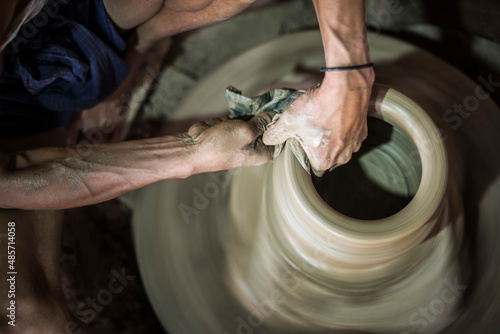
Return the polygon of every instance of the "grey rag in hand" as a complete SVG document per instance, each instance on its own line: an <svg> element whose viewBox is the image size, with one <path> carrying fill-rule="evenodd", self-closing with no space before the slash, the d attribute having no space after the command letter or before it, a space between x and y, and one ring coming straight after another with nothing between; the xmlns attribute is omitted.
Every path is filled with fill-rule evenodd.
<svg viewBox="0 0 500 334"><path fill-rule="evenodd" d="M305 90L281 89L275 89L267 92L259 96L253 97L247 97L241 94L243 93L230 85L226 90L226 97L230 114L235 117L241 116L256 115L262 112L271 111L276 113L271 124L277 121L281 115ZM290 145L292 151L304 169L310 174L310 164L308 158L298 140L294 138L287 139ZM273 160L280 154L285 143L276 145L274 149Z"/></svg>

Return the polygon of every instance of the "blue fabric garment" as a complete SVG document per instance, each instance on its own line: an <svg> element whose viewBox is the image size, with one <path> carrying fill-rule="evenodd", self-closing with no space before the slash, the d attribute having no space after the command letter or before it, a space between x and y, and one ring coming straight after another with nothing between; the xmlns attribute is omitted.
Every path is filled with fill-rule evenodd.
<svg viewBox="0 0 500 334"><path fill-rule="evenodd" d="M73 119L76 112L90 108L107 98L120 84L130 69L120 57L126 46L125 42L116 30L105 10L102 0L51 0L35 18L23 26L18 35L5 49L4 71L0 75L0 138L11 138L34 134L53 128L69 124Z"/></svg>

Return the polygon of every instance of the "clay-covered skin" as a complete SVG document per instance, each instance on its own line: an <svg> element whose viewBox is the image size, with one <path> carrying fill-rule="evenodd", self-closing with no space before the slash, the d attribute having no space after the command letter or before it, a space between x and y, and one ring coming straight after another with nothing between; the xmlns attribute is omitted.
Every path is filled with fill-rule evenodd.
<svg viewBox="0 0 500 334"><path fill-rule="evenodd" d="M184 180L171 180L144 189L136 194L134 233L138 259L152 304L163 324L171 333L235 333L239 332L268 333L350 333L353 329L367 333L487 333L498 328L498 308L500 304L499 274L498 175L500 160L490 152L498 152L500 140L498 107L485 95L485 90L496 84L495 78L482 78L494 82L483 90L464 75L441 60L409 44L381 35L371 37L372 60L377 64L377 81L401 91L401 95L391 93L395 116L399 108L413 110L412 99L431 117L434 131L421 133L420 119L399 119L402 133L418 133L417 152L408 162L423 169L417 193L407 192L413 200L399 211L380 220L361 221L335 212L323 203L302 167L298 163L289 169L273 164L226 173L204 174ZM250 50L225 64L195 87L177 111L182 114L196 109L200 113L221 110L225 102L216 103L215 98L230 82L243 91L255 94L272 82L280 81L279 87L289 87L284 79L297 64L307 64L315 73L321 65L323 52L320 34L310 32L282 38ZM473 95L480 101L480 107L467 118L447 110L458 102L471 100ZM379 117L385 90L373 90L371 110ZM241 71L241 63L258 67L259 71L243 72L237 82L231 81L233 71ZM201 91L215 99L209 106L194 99ZM332 306L343 303L350 299L352 309ZM266 63L260 62L259 54L266 54ZM336 276L343 279L342 284L329 278ZM393 267L385 265L398 258ZM376 304L385 299L387 305ZM290 162L295 158L288 151ZM468 287L469 273L473 279ZM414 237L405 239L406 232ZM438 200L444 194L446 201ZM335 221L327 220L333 214Z"/></svg>
<svg viewBox="0 0 500 334"><path fill-rule="evenodd" d="M331 168L349 161L353 152L357 152L367 135L366 117L371 89L376 75L372 68L357 70L326 72L320 86L311 89L297 99L276 123L271 126L264 136L264 142L269 145L275 145L283 142L289 138L295 138L300 142L310 161L314 173L318 175ZM364 1L319 1L313 1L318 18L324 50L326 67L337 67L359 65L370 63L370 58L364 20Z"/></svg>
<svg viewBox="0 0 500 334"><path fill-rule="evenodd" d="M378 168L389 173L385 175L368 170L382 186L393 186L392 182L383 178L388 175L395 180L402 176L402 184L388 190L414 195L411 205L393 208L387 207L386 198L373 198L370 204L363 195L363 184L354 182L345 177L327 191L338 197L345 196L352 200L350 211L339 212L331 208L319 198L308 174L301 168L288 149L273 165L265 170L260 183L251 177L252 171L244 171L233 178L230 225L230 233L234 236L228 247L228 277L231 289L248 309L263 314L267 311L263 301L275 291L279 291L286 299L286 303L274 303L273 313L266 316L266 327L271 332L285 332L297 329L308 332L349 327L364 331L378 333L397 333L408 329L407 320L420 305L426 305L436 298L436 292L444 288L443 281L458 280L463 287L464 283L457 270L459 261L454 252L455 245L461 243L461 237L453 232L462 228L462 220L453 221L445 207L450 205L450 193L446 193L447 165L443 144L436 135L435 126L425 112L405 96L391 91L381 92L378 86L373 105L381 105L379 109L371 110L371 114L381 113L381 117L403 133L413 145L405 145L400 136L389 136L389 145L378 145L363 156L362 161L370 169ZM428 329L428 333L436 333L447 325L456 315L458 298L452 303L448 303ZM250 219L237 208L245 199L245 187L251 193L264 193L266 201L248 198L257 215L252 216L253 233L248 233ZM421 164L422 178L419 188L419 170L412 178L410 166ZM411 156L414 151L423 158L416 161L393 160L406 156ZM371 122L371 131L376 138L387 134ZM449 175L449 183L460 182L460 175ZM430 142L431 148L426 154L423 142ZM453 210L457 213L460 208L453 206ZM399 304L400 299L405 301L404 305Z"/></svg>
<svg viewBox="0 0 500 334"><path fill-rule="evenodd" d="M218 120L208 125L195 125L188 133L145 140L114 144L92 145L83 148L77 145L65 146L68 136L66 129L60 128L27 138L19 138L0 141L0 234L6 236L9 221L18 222L16 245L20 261L17 280L18 324L15 328L4 321L0 322L0 332L29 334L36 333L97 333L87 326L73 318L68 312L60 291L59 268L59 255L62 212L57 210L101 202L162 179L187 177L192 174L266 162L271 158L260 139L269 120L264 116L246 122L241 120ZM75 126L68 142L75 145L81 137L79 132L91 132L97 127L102 128L102 121L113 120L104 126L116 130L97 144L124 139L123 115L115 116L112 104L124 94L128 98L132 89L144 82L144 75L134 75L143 69L140 59L133 49L126 57L134 67L118 92L107 101L92 110L84 111L81 124ZM117 27L127 30L147 21L161 9L165 1L140 1L105 1L106 8ZM201 26L235 14L248 6L249 2L219 1L203 1L196 1L210 9L209 20L194 26ZM4 2L0 7L0 46L5 41L13 19L28 4L28 0ZM189 19L189 10L203 12L202 8L177 8L170 5L169 9L186 11L187 15L174 15L177 20L165 21L178 26L182 31L194 27ZM2 238L0 256L7 259L6 238ZM9 288L6 280L2 280L0 290L5 297ZM0 306L5 310L9 305L9 300L3 298ZM156 59L157 66L166 51L164 47ZM8 272L5 260L0 267L4 273ZM184 3L179 1L168 1L169 5ZM149 46L137 49L143 53L149 49ZM141 44L144 36L139 30L138 35ZM2 68L2 55L0 49L0 71ZM154 41L167 37L163 35ZM133 82L139 78L140 83Z"/></svg>
<svg viewBox="0 0 500 334"><path fill-rule="evenodd" d="M34 137L0 142L2 150L18 149L22 152L0 154L0 206L1 232L4 237L0 241L0 255L7 259L7 230L9 222L15 222L16 235L17 273L16 283L17 323L15 327L0 322L0 332L9 334L62 333L71 328L80 333L94 334L98 333L69 314L64 297L61 292L59 253L63 212L58 209L85 205L110 199L129 191L162 179L186 177L196 173L264 163L270 160L271 155L261 138L270 119L269 115L263 114L248 121L239 120L217 119L195 124L187 132L172 136L113 144L99 145L81 155L78 146L63 147L65 140L65 129L58 129ZM2 280L0 290L6 297L10 287L8 281ZM3 309L10 307L8 298L2 298L0 304ZM0 267L4 273L9 271L5 260ZM22 150L27 146L34 147L46 145L53 146ZM18 208L30 210L6 210L2 208Z"/></svg>
<svg viewBox="0 0 500 334"><path fill-rule="evenodd" d="M353 153L360 149L362 141L367 137L366 114L371 88L374 78L373 73L369 69L358 72L327 74L330 78L335 74L335 79L330 80L331 84L326 84L325 79L320 87L309 89L296 100L276 123L272 124L264 136L265 143L269 145L276 145L290 138L295 138L300 142L310 161L314 171L319 177L326 170L349 161Z"/></svg>
<svg viewBox="0 0 500 334"><path fill-rule="evenodd" d="M263 137L266 145L277 145L289 138L294 138L299 141L310 159L313 171L318 175L334 166L348 162L351 155L359 149L367 134L366 119L367 104L375 76L372 68L358 70L326 73L321 86L310 90L294 103ZM178 33L218 22L231 17L247 8L255 0L200 0L196 1L158 0L146 3L137 16L131 17L128 8L134 1L119 2L111 0L107 0L106 8L117 25L125 29L137 26L137 50L144 52L157 42ZM364 19L364 0L353 0L348 2L319 0L314 2L325 50L325 65L331 67L366 64L370 62Z"/></svg>
<svg viewBox="0 0 500 334"><path fill-rule="evenodd" d="M271 160L273 148L263 144L262 140L262 136L272 118L275 113L270 112L266 112L258 115L247 121L241 119L217 118L199 122L191 126L185 134L178 135L184 145L198 145L197 152L198 156L203 156L200 172L225 170L237 167L260 165ZM241 145L243 141L246 145ZM196 169L195 173L199 173Z"/></svg>
<svg viewBox="0 0 500 334"><path fill-rule="evenodd" d="M172 178L184 178L197 173L222 170L236 167L261 164L269 160L271 156L269 151L262 143L260 139L271 117L267 114L262 114L248 121L218 119L193 125L187 133L183 134L112 144L104 144L93 147L85 154L81 154L78 146L62 148L47 147L15 153L0 155L1 170L0 179L2 186L0 194L0 206L4 208L41 209L61 209L91 204L114 198L127 192L160 180Z"/></svg>

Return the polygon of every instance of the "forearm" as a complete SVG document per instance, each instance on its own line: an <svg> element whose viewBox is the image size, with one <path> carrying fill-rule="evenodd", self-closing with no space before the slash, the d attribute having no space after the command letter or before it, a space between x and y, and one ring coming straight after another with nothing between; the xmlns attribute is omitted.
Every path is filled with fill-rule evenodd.
<svg viewBox="0 0 500 334"><path fill-rule="evenodd" d="M359 65L370 63L370 56L365 25L364 4L364 0L351 0L347 1L335 0L313 0L320 27L325 56L325 61L326 67L337 67ZM320 88L318 92L330 95L334 92L338 92L339 95L345 94L344 91L354 94L358 91L369 91L374 81L375 76L373 68L366 68L361 70L353 70L326 72ZM336 96L333 98L341 98L341 96Z"/></svg>
<svg viewBox="0 0 500 334"><path fill-rule="evenodd" d="M313 0L321 32L325 55L326 66L331 67L357 65L368 63L370 60L366 34L364 8L364 0Z"/></svg>
<svg viewBox="0 0 500 334"><path fill-rule="evenodd" d="M367 137L367 126L366 122L369 99L375 76L372 67L360 69L326 71L320 86L307 91L299 97L267 131L263 141L268 145L278 144L289 138L297 138L306 152L314 172L319 175L333 167L348 162L353 152L359 151L362 141ZM340 67L370 64L370 59L366 32L363 0L313 0L320 28L325 55L326 67Z"/></svg>
<svg viewBox="0 0 500 334"><path fill-rule="evenodd" d="M111 199L130 191L162 179L186 177L194 173L203 171L198 162L196 145L185 142L178 137L171 136L143 140L96 146L85 152L79 152L78 147L60 148L42 148L3 157L0 196L0 206L6 208L33 209L61 209L92 204Z"/></svg>

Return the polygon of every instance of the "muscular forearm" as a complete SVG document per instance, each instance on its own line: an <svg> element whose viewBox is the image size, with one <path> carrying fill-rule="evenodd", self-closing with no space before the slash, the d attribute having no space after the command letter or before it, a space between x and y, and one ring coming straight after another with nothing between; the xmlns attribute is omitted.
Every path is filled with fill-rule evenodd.
<svg viewBox="0 0 500 334"><path fill-rule="evenodd" d="M325 61L327 67L356 65L368 63L370 59L369 54L366 35L364 8L364 0L313 0L318 19L325 51Z"/></svg>
<svg viewBox="0 0 500 334"><path fill-rule="evenodd" d="M203 167L199 164L197 145L182 140L178 137L171 136L106 145L101 145L79 151L77 147L61 148L43 148L2 157L2 186L0 192L0 206L6 208L33 209L61 209L91 204L111 199L130 191L162 179L187 177L193 173L203 171Z"/></svg>
<svg viewBox="0 0 500 334"><path fill-rule="evenodd" d="M320 27L325 56L325 61L326 67L338 67L360 65L371 63L365 25L364 4L364 0L351 0L347 1L335 0L313 0ZM344 94L340 88L346 89L350 92L370 90L375 78L373 68L366 68L361 70L353 70L326 72L321 85L319 92L329 94L336 91L340 94ZM338 96L334 98L342 98Z"/></svg>
<svg viewBox="0 0 500 334"><path fill-rule="evenodd" d="M0 208L8 208L48 210L61 209L92 204L111 199L127 192L163 179L182 178L199 173L223 170L243 166L257 165L268 161L270 157L270 149L262 144L261 137L274 113L260 113L248 121L237 119L214 119L194 124L186 133L170 136L113 144L100 145L81 150L77 147L61 148L43 148L10 155L0 154Z"/></svg>

